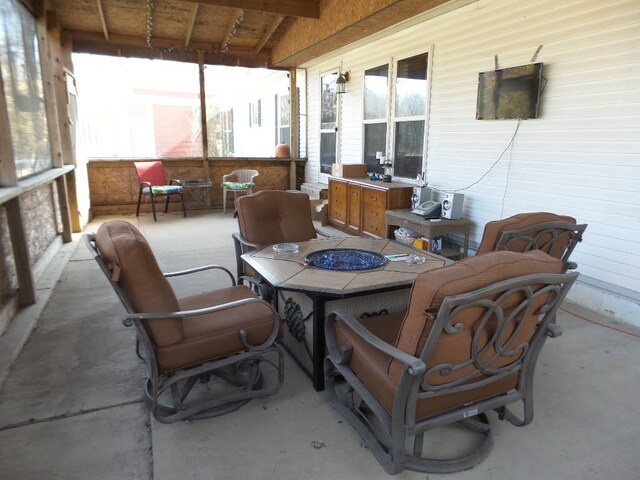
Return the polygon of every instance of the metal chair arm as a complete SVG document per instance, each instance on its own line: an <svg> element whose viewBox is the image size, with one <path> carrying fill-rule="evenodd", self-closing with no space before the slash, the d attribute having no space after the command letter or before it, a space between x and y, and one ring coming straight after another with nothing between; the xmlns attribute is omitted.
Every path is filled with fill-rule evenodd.
<svg viewBox="0 0 640 480"><path fill-rule="evenodd" d="M413 376L422 375L426 370L426 366L423 361L383 341L368 330L358 320L345 310L341 309L337 309L329 314L326 320L325 332L327 345L329 353L334 361L338 363L343 363L341 354L338 350L335 335L335 325L336 319L342 320L349 328L368 344L389 356L401 362L406 365L408 373Z"/></svg>
<svg viewBox="0 0 640 480"><path fill-rule="evenodd" d="M245 238L239 233L232 233L232 237L238 241L241 245L251 247L254 249L259 249L263 248L264 245L259 244L252 242L251 242Z"/></svg>
<svg viewBox="0 0 640 480"><path fill-rule="evenodd" d="M178 179L170 179L169 184L169 185L173 185L175 181L176 186L177 185L182 186L182 181Z"/></svg>
<svg viewBox="0 0 640 480"><path fill-rule="evenodd" d="M221 270L228 274L231 280L232 285L235 286L236 284L236 280L231 272L226 268L222 266L218 265L204 265L206 266L201 266L179 271L171 272L164 273L164 276L168 278L206 271L211 270Z"/></svg>

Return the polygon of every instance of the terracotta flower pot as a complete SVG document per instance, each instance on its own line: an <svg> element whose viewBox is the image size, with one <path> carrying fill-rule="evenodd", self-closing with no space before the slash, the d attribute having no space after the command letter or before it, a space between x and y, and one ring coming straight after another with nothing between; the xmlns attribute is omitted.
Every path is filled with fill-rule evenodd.
<svg viewBox="0 0 640 480"><path fill-rule="evenodd" d="M278 158L289 158L291 157L289 144L283 143L276 145L275 150L275 157Z"/></svg>

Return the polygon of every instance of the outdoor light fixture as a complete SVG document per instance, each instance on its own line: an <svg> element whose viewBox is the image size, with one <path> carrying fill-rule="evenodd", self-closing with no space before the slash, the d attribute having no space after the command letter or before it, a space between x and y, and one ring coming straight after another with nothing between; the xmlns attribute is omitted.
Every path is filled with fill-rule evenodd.
<svg viewBox="0 0 640 480"><path fill-rule="evenodd" d="M349 80L349 74L350 73L346 72L345 73L341 73L336 80L336 89L337 94L341 94L346 93L346 85Z"/></svg>

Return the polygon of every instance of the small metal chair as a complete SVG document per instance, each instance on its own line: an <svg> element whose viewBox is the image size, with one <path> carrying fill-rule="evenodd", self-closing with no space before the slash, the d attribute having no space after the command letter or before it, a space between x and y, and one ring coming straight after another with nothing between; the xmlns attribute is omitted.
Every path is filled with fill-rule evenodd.
<svg viewBox="0 0 640 480"><path fill-rule="evenodd" d="M182 203L183 216L186 217L186 209L181 181L177 179L171 179L167 185L164 167L161 161L152 161L150 162L134 162L139 185L139 192L136 212L136 216L139 216L141 200L143 195L150 195L154 221L157 221L155 205L155 198L158 196L166 196L165 213L167 212L170 199L172 195L179 195Z"/></svg>
<svg viewBox="0 0 640 480"><path fill-rule="evenodd" d="M253 194L254 180L260 173L256 170L249 170L241 169L239 170L235 170L229 174L223 176L221 185L223 192L223 213L226 213L227 192L232 191L234 195L234 204L238 197L238 193L244 193L249 195Z"/></svg>

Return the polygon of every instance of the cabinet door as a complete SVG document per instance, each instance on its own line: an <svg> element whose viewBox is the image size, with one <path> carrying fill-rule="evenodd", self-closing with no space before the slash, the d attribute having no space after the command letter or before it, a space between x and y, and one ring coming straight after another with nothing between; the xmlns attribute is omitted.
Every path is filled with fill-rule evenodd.
<svg viewBox="0 0 640 480"><path fill-rule="evenodd" d="M354 184L348 184L348 196L349 200L348 205L347 233L355 235L359 235L361 231L361 196L363 189L362 187Z"/></svg>
<svg viewBox="0 0 640 480"><path fill-rule="evenodd" d="M362 195L362 233L381 238L385 238L385 214L387 203L387 198L388 192L385 190L379 190L368 188L363 188Z"/></svg>
<svg viewBox="0 0 640 480"><path fill-rule="evenodd" d="M348 200L347 183L339 180L329 179L329 204L328 219L330 224L339 229L344 229L346 224L347 214L347 206Z"/></svg>

